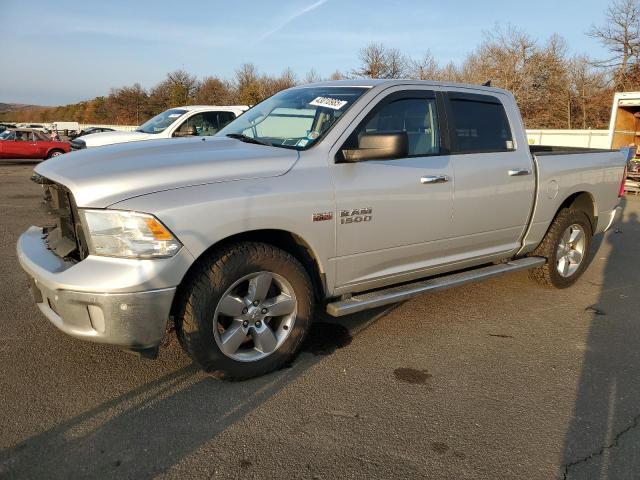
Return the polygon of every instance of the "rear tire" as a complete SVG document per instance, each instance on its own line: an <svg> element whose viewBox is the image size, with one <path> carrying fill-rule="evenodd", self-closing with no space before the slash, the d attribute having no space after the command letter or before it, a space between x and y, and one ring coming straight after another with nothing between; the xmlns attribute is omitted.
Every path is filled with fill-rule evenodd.
<svg viewBox="0 0 640 480"><path fill-rule="evenodd" d="M216 377L228 380L242 380L262 375L280 368L291 362L298 352L311 324L313 308L313 290L308 274L298 260L288 253L271 245L254 242L243 242L224 247L201 260L189 277L180 295L175 313L177 336L183 349L199 367Z"/></svg>
<svg viewBox="0 0 640 480"><path fill-rule="evenodd" d="M583 211L567 208L561 210L553 221L542 242L531 255L547 258L547 263L540 267L530 270L530 277L543 285L558 288L567 288L576 282L588 265L588 258L592 235L592 228L589 218Z"/></svg>

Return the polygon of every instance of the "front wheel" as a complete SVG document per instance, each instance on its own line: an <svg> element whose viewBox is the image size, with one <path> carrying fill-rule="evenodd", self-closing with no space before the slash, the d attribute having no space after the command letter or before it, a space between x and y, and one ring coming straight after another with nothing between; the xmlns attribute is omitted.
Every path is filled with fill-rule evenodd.
<svg viewBox="0 0 640 480"><path fill-rule="evenodd" d="M559 288L567 288L577 281L587 267L587 262L592 236L592 229L590 221L586 214L580 210L570 209L562 209L553 221L542 242L531 255L546 257L547 261L546 265L530 270L530 276L543 285Z"/></svg>
<svg viewBox="0 0 640 480"><path fill-rule="evenodd" d="M313 296L309 276L300 263L289 253L268 244L244 242L225 247L201 262L188 280L176 313L176 323L178 338L184 350L198 366L216 376L225 379L245 379L261 375L277 369L290 362L298 351L311 324Z"/></svg>
<svg viewBox="0 0 640 480"><path fill-rule="evenodd" d="M65 153L61 150L53 150L48 154L47 159L50 158L56 157L61 155Z"/></svg>

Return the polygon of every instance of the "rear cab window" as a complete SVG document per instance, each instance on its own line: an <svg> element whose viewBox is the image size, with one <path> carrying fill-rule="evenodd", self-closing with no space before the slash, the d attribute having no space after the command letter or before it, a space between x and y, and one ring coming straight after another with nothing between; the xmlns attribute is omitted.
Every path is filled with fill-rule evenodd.
<svg viewBox="0 0 640 480"><path fill-rule="evenodd" d="M451 146L451 152L455 154L476 153L506 152L515 150L513 136L504 107L498 97L490 95L473 94L458 92L448 92L448 111Z"/></svg>

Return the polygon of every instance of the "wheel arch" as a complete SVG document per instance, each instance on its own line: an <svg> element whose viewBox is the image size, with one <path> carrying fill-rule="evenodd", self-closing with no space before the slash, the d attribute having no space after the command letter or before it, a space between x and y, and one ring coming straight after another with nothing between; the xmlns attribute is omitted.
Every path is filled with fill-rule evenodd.
<svg viewBox="0 0 640 480"><path fill-rule="evenodd" d="M554 219L558 215L561 210L565 208L570 208L582 211L588 216L592 228L592 232L595 232L598 222L597 207L595 199L592 194L587 191L578 191L570 195L561 203L556 212Z"/></svg>
<svg viewBox="0 0 640 480"><path fill-rule="evenodd" d="M62 154L67 153L61 148L55 147L51 147L46 151L46 155L45 158L50 158L51 154L56 151L58 151Z"/></svg>
<svg viewBox="0 0 640 480"><path fill-rule="evenodd" d="M188 269L179 285L176 299L179 298L192 273L197 267L204 260L214 251L224 246L241 242L259 242L268 244L286 251L297 259L308 273L312 282L315 297L318 302L323 301L327 290L326 281L326 275L318 256L308 242L298 235L287 230L275 229L258 229L234 234L219 240L201 253Z"/></svg>

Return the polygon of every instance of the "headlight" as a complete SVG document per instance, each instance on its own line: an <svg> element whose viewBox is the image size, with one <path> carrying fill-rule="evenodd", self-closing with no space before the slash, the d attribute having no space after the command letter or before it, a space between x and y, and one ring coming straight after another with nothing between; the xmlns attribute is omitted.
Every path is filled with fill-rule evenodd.
<svg viewBox="0 0 640 480"><path fill-rule="evenodd" d="M107 210L80 210L86 230L86 235L89 253L95 255L129 258L154 258L171 257L183 246L172 234L169 230L152 215L129 211Z"/></svg>

